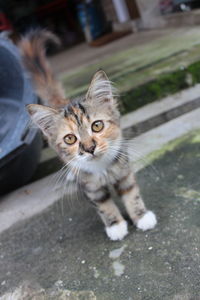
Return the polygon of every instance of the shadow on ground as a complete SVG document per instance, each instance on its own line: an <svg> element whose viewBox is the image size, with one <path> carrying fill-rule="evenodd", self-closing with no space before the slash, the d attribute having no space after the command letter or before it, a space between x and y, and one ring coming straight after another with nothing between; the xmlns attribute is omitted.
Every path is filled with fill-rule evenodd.
<svg viewBox="0 0 200 300"><path fill-rule="evenodd" d="M0 285L1 295L18 287L25 281L39 285L43 290L37 299L69 299L126 300L149 299L147 300L166 299L183 300L200 299L200 220L199 216L200 192L200 142L196 135L190 135L172 151L168 151L160 158L137 174L138 180L145 200L148 207L156 212L158 219L158 225L154 230L143 233L130 226L129 236L123 242L111 242L105 236L102 225L92 208L85 202L74 205L64 203L64 217L62 214L61 203L57 203L44 213L18 225L3 233L0 238ZM85 294L72 292L62 292L66 289L73 291L91 291Z"/></svg>

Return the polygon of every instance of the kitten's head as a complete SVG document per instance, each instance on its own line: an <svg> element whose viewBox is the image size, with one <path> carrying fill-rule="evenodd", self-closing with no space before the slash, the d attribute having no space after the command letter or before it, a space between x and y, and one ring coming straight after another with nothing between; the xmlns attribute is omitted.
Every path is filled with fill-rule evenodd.
<svg viewBox="0 0 200 300"><path fill-rule="evenodd" d="M101 168L105 168L117 155L119 148L121 137L121 132L119 124L119 114L113 88L104 71L98 71L93 78L85 98L72 101L63 108L57 110L41 105L32 104L28 106L28 110L34 123L39 127L47 138L50 144L58 153L64 162L75 168L93 172Z"/></svg>

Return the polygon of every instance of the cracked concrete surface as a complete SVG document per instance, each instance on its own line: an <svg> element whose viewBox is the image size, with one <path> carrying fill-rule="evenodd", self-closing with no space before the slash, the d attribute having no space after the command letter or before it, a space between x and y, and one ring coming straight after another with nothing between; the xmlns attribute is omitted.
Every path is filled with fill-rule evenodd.
<svg viewBox="0 0 200 300"><path fill-rule="evenodd" d="M35 299L55 299L78 300L82 299L113 300L135 300L140 299L159 300L196 300L200 299L200 220L199 216L200 208L199 198L200 192L200 140L198 131L188 135L178 143L175 148L166 148L162 155L154 156L154 162L137 173L138 180L143 196L148 207L157 213L158 225L154 230L143 233L137 230L130 224L129 229L129 234L122 242L113 242L108 240L105 234L101 223L93 209L84 201L63 201L63 209L60 201L54 204L41 214L35 216L14 226L0 235L0 290L1 300L19 299L10 297L14 294L23 290L21 286L26 282L30 291L25 298L21 296L20 300Z"/></svg>

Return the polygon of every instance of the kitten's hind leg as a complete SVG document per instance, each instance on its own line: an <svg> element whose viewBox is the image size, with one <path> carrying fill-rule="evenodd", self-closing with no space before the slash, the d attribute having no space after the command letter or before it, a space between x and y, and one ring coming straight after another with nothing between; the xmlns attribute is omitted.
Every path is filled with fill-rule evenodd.
<svg viewBox="0 0 200 300"><path fill-rule="evenodd" d="M122 240L128 233L128 228L127 223L122 216L118 208L112 199L111 199L109 191L107 187L100 187L100 188L90 191L92 190L85 189L85 193L87 197L92 203L96 208L96 209L102 220L105 225L105 230L108 237L112 240Z"/></svg>
<svg viewBox="0 0 200 300"><path fill-rule="evenodd" d="M117 181L117 184L115 184L115 188L117 192L121 197L124 204L129 215L133 222L137 227L138 228L144 231L150 229L154 228L157 223L156 217L154 213L150 211L147 210L140 194L139 188L131 171L132 170L127 170L127 175L121 178L121 179Z"/></svg>

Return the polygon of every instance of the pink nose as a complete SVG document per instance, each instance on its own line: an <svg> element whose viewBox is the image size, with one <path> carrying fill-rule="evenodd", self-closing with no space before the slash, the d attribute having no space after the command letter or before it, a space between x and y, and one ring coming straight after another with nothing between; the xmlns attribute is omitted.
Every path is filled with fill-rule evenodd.
<svg viewBox="0 0 200 300"><path fill-rule="evenodd" d="M94 144L89 147L85 147L83 144L83 147L84 151L89 153L94 154L94 151L96 147L96 144Z"/></svg>

